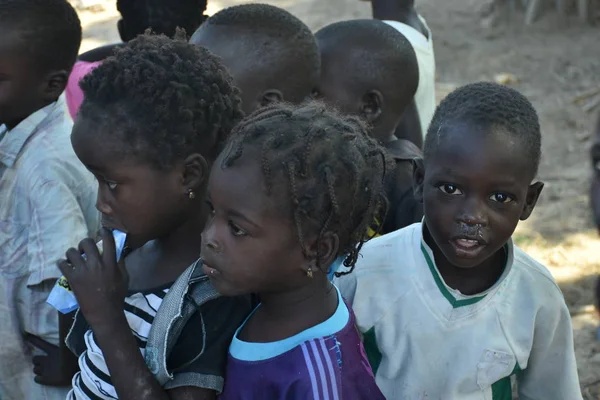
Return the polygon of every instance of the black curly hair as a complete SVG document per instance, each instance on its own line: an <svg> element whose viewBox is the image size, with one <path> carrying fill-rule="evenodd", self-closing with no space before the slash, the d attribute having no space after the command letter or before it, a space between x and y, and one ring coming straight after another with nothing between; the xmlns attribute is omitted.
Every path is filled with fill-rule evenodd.
<svg viewBox="0 0 600 400"><path fill-rule="evenodd" d="M43 72L62 69L70 71L75 63L81 42L82 36L81 23L75 10L67 0L0 0L0 25L5 35L8 31L15 34L33 60L33 64Z"/></svg>
<svg viewBox="0 0 600 400"><path fill-rule="evenodd" d="M125 41L129 41L149 29L158 34L163 34L169 37L174 37L177 28L184 29L188 35L191 35L202 23L206 18L204 15L207 5L207 0L117 0L117 8L123 19L125 28L125 32L121 32L124 37L121 38Z"/></svg>
<svg viewBox="0 0 600 400"><path fill-rule="evenodd" d="M343 116L320 103L315 102L300 106L279 103L260 109L241 122L234 130L230 141L222 157L221 168L227 168L243 155L245 146L258 151L268 194L286 187L285 193L289 193L290 215L293 219L301 246L306 254L306 239L316 234L318 243L326 232L336 232L339 236L339 248L337 256L345 256L344 265L352 271L363 243L367 240L366 230L380 213L385 212L387 205L383 188L386 169L385 150L369 137L367 127L357 118Z"/></svg>
<svg viewBox="0 0 600 400"><path fill-rule="evenodd" d="M533 175L537 174L541 156L541 132L537 112L529 100L519 92L506 86L487 82L481 82L466 85L457 89L448 95L439 105L430 124L424 145L424 157L426 162L432 156L441 138L445 133L445 127L458 123L470 123L482 128L482 132L488 133L499 129L519 139L530 161Z"/></svg>
<svg viewBox="0 0 600 400"><path fill-rule="evenodd" d="M287 90L286 100L291 102L298 103L304 100L318 84L320 73L320 53L314 36L309 28L299 19L284 9L266 4L243 4L224 9L210 17L206 22L207 28L211 26L227 27L238 33L232 32L222 39L229 41L238 41L243 44L245 54L255 69L266 71L260 79L267 79L274 83L274 87L284 85Z"/></svg>
<svg viewBox="0 0 600 400"><path fill-rule="evenodd" d="M355 93L362 95L370 90L377 89L385 96L387 106L392 108L399 116L403 113L406 107L414 97L419 83L419 72L416 54L408 39L398 31L382 21L370 20L352 20L333 23L319 30L315 35L320 49L323 65L331 58L346 60L343 65L352 65L338 72L349 77L348 81L352 82L352 88Z"/></svg>
<svg viewBox="0 0 600 400"><path fill-rule="evenodd" d="M172 40L163 35L152 35L146 34L131 41L82 80L81 86L85 95L78 117L89 119L96 124L112 127L103 131L116 137L108 140L120 154L133 154L142 158L160 168L168 168L178 159L194 152L199 152L212 161L216 158L232 128L242 117L238 92L232 85L232 79L216 57L206 50L187 43L183 37L179 36Z"/></svg>

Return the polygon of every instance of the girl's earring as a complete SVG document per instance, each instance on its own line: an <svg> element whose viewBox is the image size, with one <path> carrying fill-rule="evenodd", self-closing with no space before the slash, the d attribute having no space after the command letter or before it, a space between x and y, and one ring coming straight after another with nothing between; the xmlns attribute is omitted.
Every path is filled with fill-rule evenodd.
<svg viewBox="0 0 600 400"><path fill-rule="evenodd" d="M192 189L188 189L188 196L190 200L195 198L195 194Z"/></svg>
<svg viewBox="0 0 600 400"><path fill-rule="evenodd" d="M306 273L307 277L310 279L314 278L313 277L313 274L312 267L309 267Z"/></svg>

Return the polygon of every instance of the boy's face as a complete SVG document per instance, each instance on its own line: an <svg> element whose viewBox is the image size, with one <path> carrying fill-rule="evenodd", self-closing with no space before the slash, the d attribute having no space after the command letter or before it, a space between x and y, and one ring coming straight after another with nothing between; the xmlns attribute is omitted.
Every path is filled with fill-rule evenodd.
<svg viewBox="0 0 600 400"><path fill-rule="evenodd" d="M600 234L600 121L599 119L596 137L591 149L591 155L593 170L593 174L591 188L591 203L596 225Z"/></svg>
<svg viewBox="0 0 600 400"><path fill-rule="evenodd" d="M11 129L31 114L44 106L44 89L46 85L45 77L34 67L32 58L27 55L27 50L25 46L15 33L8 32L0 28L0 124L6 124Z"/></svg>
<svg viewBox="0 0 600 400"><path fill-rule="evenodd" d="M519 139L502 131L486 133L469 124L449 126L428 158L424 167L418 168L415 174L417 196L422 196L424 204L425 223L434 242L431 247L437 247L450 264L460 268L472 268L480 265L502 248L512 235L519 221L528 218L542 189L543 184L530 185L533 178L532 167Z"/></svg>

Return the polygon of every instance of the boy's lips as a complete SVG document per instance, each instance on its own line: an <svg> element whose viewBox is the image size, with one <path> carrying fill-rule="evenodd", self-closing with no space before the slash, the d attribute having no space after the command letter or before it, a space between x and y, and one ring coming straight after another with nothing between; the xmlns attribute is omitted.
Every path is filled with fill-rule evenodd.
<svg viewBox="0 0 600 400"><path fill-rule="evenodd" d="M455 237L449 241L453 248L457 257L462 258L476 258L484 249L487 245L487 242L480 238L474 237L468 237L462 236L460 237Z"/></svg>

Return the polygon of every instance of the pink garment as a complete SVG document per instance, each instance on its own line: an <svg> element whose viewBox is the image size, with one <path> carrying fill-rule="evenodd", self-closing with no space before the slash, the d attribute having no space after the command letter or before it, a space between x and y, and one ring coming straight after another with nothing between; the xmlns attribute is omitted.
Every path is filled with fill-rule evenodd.
<svg viewBox="0 0 600 400"><path fill-rule="evenodd" d="M102 63L101 61L97 62L93 62L77 61L74 66L70 75L65 92L68 109L71 116L74 119L84 98L84 94L79 85L80 80Z"/></svg>

